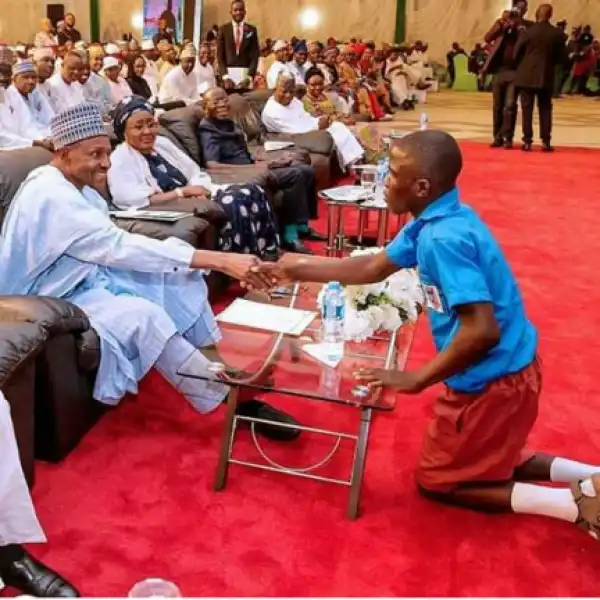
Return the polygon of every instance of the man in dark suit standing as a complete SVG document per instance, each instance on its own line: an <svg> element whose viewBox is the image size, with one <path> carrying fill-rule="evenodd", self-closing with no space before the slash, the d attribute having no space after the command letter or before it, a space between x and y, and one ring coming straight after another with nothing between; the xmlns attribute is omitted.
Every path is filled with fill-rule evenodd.
<svg viewBox="0 0 600 600"><path fill-rule="evenodd" d="M541 4L536 13L536 23L521 35L515 49L515 57L518 63L516 78L515 82L521 98L523 129L523 151L531 151L533 139L533 110L535 99L537 98L540 126L540 136L543 144L542 150L548 152L554 151L551 145L552 115L552 103L556 66L564 60L566 51L562 32L550 23L554 11L550 4Z"/></svg>
<svg viewBox="0 0 600 600"><path fill-rule="evenodd" d="M486 43L491 44L491 50L482 72L482 78L487 74L494 74L492 87L493 97L493 140L492 147L502 147L512 149L516 124L517 106L517 91L515 85L515 72L514 50L520 33L534 23L524 19L528 7L527 0L515 0L512 11L505 11L500 19L496 21L485 37Z"/></svg>
<svg viewBox="0 0 600 600"><path fill-rule="evenodd" d="M218 42L218 55L219 71L222 77L226 77L228 68L243 68L248 69L248 78L253 79L257 70L260 52L257 28L245 22L246 12L245 2L241 0L233 0L231 4L231 13L232 21L221 26L219 31Z"/></svg>

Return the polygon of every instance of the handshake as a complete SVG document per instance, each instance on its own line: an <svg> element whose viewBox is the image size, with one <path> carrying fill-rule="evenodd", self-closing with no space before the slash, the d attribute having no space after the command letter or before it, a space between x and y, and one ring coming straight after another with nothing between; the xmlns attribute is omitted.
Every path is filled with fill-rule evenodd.
<svg viewBox="0 0 600 600"><path fill-rule="evenodd" d="M298 262L299 257L292 255L286 255L277 262L264 262L252 255L229 254L225 256L225 264L222 271L231 277L240 281L242 286L250 290L268 291L277 286L288 283L293 282L293 276L291 272L292 266Z"/></svg>

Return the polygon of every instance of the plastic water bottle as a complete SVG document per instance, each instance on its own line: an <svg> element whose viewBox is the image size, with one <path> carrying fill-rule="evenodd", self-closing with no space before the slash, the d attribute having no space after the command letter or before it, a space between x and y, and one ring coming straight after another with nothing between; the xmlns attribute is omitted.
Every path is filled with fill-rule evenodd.
<svg viewBox="0 0 600 600"><path fill-rule="evenodd" d="M329 282L325 290L322 306L322 342L327 360L332 361L338 361L343 358L344 350L344 323L345 301L344 292L339 282Z"/></svg>
<svg viewBox="0 0 600 600"><path fill-rule="evenodd" d="M420 130L423 131L427 130L429 126L429 121L428 116L426 112L422 112L420 118Z"/></svg>
<svg viewBox="0 0 600 600"><path fill-rule="evenodd" d="M377 175L374 195L376 202L383 202L384 198L384 188L386 179L389 173L389 158L383 158L378 161L377 168Z"/></svg>

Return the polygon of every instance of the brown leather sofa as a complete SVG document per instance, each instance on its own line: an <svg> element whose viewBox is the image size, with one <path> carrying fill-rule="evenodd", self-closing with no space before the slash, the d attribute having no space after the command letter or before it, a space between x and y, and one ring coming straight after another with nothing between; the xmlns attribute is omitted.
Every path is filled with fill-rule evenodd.
<svg viewBox="0 0 600 600"><path fill-rule="evenodd" d="M33 482L33 457L56 462L68 454L103 413L104 407L92 398L92 391L100 358L100 341L84 313L78 308L66 301L49 298L17 296L0 296L0 387L5 393L13 409L12 414L24 469L29 481ZM216 248L216 229L224 215L219 206L213 203L189 206L189 210L203 215L186 217L173 224L158 222L126 220L116 223L127 230L160 239L175 236L199 248ZM19 187L30 171L49 162L51 154L39 147L0 153L0 225ZM216 274L208 281L211 291L222 289L223 278Z"/></svg>
<svg viewBox="0 0 600 600"><path fill-rule="evenodd" d="M233 120L245 131L250 150L254 151L261 147L265 139L269 140L292 141L298 151L309 153L310 162L314 169L317 182L317 189L324 189L331 186L341 176L332 138L326 131L319 131L292 135L267 133L261 121L261 112L272 92L268 91L257 91L242 95L234 94L229 96ZM159 120L160 127L159 134L167 137L172 141L202 167L206 166L197 134L198 125L204 115L201 104L195 104L190 106L166 112L160 115ZM216 178L229 182L234 182L220 174Z"/></svg>

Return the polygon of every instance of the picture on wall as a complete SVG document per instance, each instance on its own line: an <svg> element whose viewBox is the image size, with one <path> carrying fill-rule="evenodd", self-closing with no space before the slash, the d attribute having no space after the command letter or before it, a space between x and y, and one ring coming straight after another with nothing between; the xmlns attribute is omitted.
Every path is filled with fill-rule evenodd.
<svg viewBox="0 0 600 600"><path fill-rule="evenodd" d="M143 6L144 22L144 27L143 32L144 38L151 38L158 32L160 19L164 19L167 23L167 28L173 32L175 41L180 42L183 36L183 0L144 0Z"/></svg>

